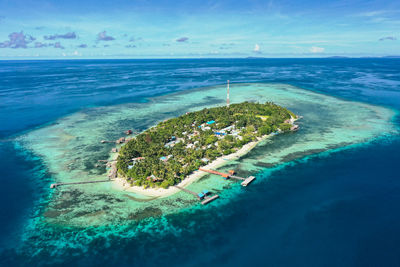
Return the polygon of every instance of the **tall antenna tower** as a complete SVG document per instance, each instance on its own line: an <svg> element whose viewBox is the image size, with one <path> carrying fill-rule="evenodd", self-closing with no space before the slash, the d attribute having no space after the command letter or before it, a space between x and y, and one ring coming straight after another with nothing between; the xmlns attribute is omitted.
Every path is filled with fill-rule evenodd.
<svg viewBox="0 0 400 267"><path fill-rule="evenodd" d="M229 80L227 80L227 106L228 108L230 104L229 91Z"/></svg>

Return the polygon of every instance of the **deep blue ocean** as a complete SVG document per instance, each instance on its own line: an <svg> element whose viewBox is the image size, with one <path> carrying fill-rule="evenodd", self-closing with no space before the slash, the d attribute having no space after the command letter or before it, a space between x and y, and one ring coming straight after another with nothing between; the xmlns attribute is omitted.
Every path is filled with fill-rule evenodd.
<svg viewBox="0 0 400 267"><path fill-rule="evenodd" d="M177 236L172 234L156 240L144 236L133 239L114 237L105 241L100 237L92 241L89 247L66 252L59 261L60 265L95 266L198 266L202 265L221 266L400 266L400 138L395 136L320 157L312 157L306 161L299 161L271 174L271 177L230 203L228 209L220 214L212 214L216 223L211 227L201 227L202 220L207 220L207 214L195 214L190 218L178 215L169 218L187 225L187 230ZM40 216L40 202L49 197L48 181L50 174L46 173L40 159L26 152L16 151L12 141L15 136L77 111L93 107L132 102L143 102L148 97L225 83L228 79L234 82L252 82L285 83L330 95L400 110L400 60L387 58L363 58L359 59L332 58L328 59L190 59L168 60L106 60L0 61L0 72L0 266L26 266L45 265L51 253L32 257L15 248L21 245L21 232L30 217ZM395 123L400 128L400 117L396 116ZM189 231L193 224L197 224L196 231Z"/></svg>

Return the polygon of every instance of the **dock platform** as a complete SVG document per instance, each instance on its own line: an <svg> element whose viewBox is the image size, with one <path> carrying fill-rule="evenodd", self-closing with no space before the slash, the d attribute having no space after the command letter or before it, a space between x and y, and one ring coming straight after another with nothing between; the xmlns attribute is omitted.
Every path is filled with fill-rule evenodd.
<svg viewBox="0 0 400 267"><path fill-rule="evenodd" d="M218 198L219 198L219 195L215 194L217 195L214 195L210 197L205 197L203 201L202 200L201 204L205 205L209 203Z"/></svg>
<svg viewBox="0 0 400 267"><path fill-rule="evenodd" d="M241 184L242 186L246 186L255 180L255 177L254 176L250 176L244 180Z"/></svg>

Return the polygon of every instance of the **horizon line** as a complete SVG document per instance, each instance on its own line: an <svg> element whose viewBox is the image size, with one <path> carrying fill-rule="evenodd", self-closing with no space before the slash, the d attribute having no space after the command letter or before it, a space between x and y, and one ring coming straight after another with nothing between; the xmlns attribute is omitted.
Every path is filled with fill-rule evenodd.
<svg viewBox="0 0 400 267"><path fill-rule="evenodd" d="M74 57L52 57L48 58L28 57L23 58L21 57L15 57L5 58L0 57L0 61L40 61L63 60L67 61L72 60L181 60L204 59L336 59L356 59L379 58L400 58L400 55L393 55L371 56L326 56L304 57L256 57L252 56L244 57L177 57L173 58L165 57L142 57L144 58L137 57L133 58L127 57L126 58L120 57L84 57L80 58Z"/></svg>

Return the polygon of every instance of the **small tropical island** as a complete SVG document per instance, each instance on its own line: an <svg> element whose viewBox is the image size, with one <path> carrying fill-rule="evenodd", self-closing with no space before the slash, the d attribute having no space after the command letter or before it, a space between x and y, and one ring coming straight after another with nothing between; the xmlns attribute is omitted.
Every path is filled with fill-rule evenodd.
<svg viewBox="0 0 400 267"><path fill-rule="evenodd" d="M118 178L125 180L124 184L145 189L150 188L167 188L180 183L202 166L208 166L222 157L237 154L243 155L259 142L269 136L283 132L296 131L299 127L293 123L298 118L294 113L287 109L270 102L260 103L243 102L238 104L234 104L220 107L208 108L194 112L188 112L184 115L166 120L130 139L119 151L116 167Z"/></svg>

